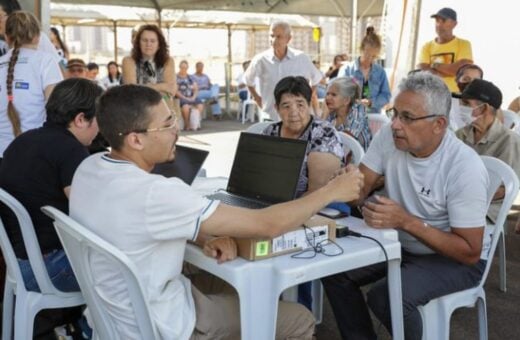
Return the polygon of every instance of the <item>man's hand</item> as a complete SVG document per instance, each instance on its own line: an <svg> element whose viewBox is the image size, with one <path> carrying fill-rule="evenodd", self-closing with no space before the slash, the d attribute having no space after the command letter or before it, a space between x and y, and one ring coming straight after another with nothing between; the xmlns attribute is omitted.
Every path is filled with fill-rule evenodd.
<svg viewBox="0 0 520 340"><path fill-rule="evenodd" d="M364 183L364 177L357 167L352 165L348 165L347 167L337 172L335 177L330 181L328 185L338 194L336 201L340 201L347 202L352 201L358 199L362 188Z"/></svg>
<svg viewBox="0 0 520 340"><path fill-rule="evenodd" d="M235 259L237 256L237 247L236 243L233 238L227 237L217 237L209 240L205 242L203 247L203 251L205 255L211 257L216 258L218 263L221 263Z"/></svg>
<svg viewBox="0 0 520 340"><path fill-rule="evenodd" d="M367 201L363 206L362 211L366 224L375 228L383 229L386 228L401 228L411 216L396 202L386 197L375 195L375 201L371 202Z"/></svg>

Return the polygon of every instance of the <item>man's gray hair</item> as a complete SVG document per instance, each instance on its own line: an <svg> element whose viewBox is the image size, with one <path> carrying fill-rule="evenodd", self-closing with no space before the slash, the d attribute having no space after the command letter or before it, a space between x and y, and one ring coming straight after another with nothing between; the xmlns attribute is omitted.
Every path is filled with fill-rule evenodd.
<svg viewBox="0 0 520 340"><path fill-rule="evenodd" d="M283 28L283 29L287 36L288 34L290 37L291 33L291 27L287 22L281 21L274 21L270 26L270 30L272 30L279 27Z"/></svg>
<svg viewBox="0 0 520 340"><path fill-rule="evenodd" d="M400 92L409 91L421 94L425 101L425 108L428 115L443 115L449 118L449 114L451 107L451 94L447 86L441 78L426 71L419 72L416 72L403 79L399 85Z"/></svg>
<svg viewBox="0 0 520 340"><path fill-rule="evenodd" d="M344 98L349 98L352 106L360 97L360 89L358 85L353 78L349 77L337 77L331 81L327 87L328 90L334 84L338 90L340 96Z"/></svg>

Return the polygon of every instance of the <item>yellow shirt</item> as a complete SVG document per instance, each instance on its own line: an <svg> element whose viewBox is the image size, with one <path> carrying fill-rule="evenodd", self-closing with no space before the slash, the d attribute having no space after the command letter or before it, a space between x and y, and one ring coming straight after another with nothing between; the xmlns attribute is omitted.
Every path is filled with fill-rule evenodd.
<svg viewBox="0 0 520 340"><path fill-rule="evenodd" d="M431 65L435 63L451 64L463 59L473 60L472 54L471 43L465 39L455 38L448 43L440 44L433 40L427 43L422 47L420 57L419 63L423 63ZM459 92L454 76L445 76L443 78L446 84L449 88L451 92Z"/></svg>

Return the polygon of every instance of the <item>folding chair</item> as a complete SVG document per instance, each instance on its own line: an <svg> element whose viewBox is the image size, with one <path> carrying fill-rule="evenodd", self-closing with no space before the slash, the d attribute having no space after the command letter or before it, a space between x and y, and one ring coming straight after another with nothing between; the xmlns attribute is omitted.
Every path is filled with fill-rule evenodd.
<svg viewBox="0 0 520 340"><path fill-rule="evenodd" d="M479 331L479 340L486 340L488 335L487 324L486 299L485 295L484 284L488 275L497 245L501 239L503 243L503 229L508 213L519 190L519 181L517 176L510 166L496 158L485 156L481 156L489 175L490 181L490 186L488 189L488 203L491 199L500 185L505 185L505 196L496 221L495 225L486 226L485 233L490 233L492 237L486 267L481 280L478 286L443 296L432 300L425 305L419 307L423 323L423 340L440 340L449 339L450 321L451 315L454 310L461 307L473 307L477 305L478 309Z"/></svg>
<svg viewBox="0 0 520 340"><path fill-rule="evenodd" d="M44 206L42 211L55 220L54 225L66 252L86 301L91 318L92 317L95 336L100 339L119 339L118 332L111 321L112 317L105 308L103 299L96 290L93 278L93 274L89 258L91 254L96 253L100 254L117 266L120 273L124 276L136 319L136 324L140 332L139 339L158 339L157 332L151 317L147 300L143 289L137 275L137 269L124 253L76 222L60 211L50 206Z"/></svg>
<svg viewBox="0 0 520 340"><path fill-rule="evenodd" d="M340 135L344 150L346 155L349 153L353 154L352 155L352 163L358 166L365 153L364 152L363 148L357 140L353 137L344 132L340 132L339 135Z"/></svg>
<svg viewBox="0 0 520 340"><path fill-rule="evenodd" d="M3 222L0 219L0 244L6 264L7 271L6 275L3 306L2 327L2 339L32 339L34 319L39 310L79 306L85 304L81 292L64 292L57 289L52 283L47 271L31 219L27 211L15 198L0 188L0 201L13 211L19 223L26 251L39 288L40 292L28 291L25 286L19 265L11 243L7 235ZM13 331L13 314L14 316L14 334Z"/></svg>

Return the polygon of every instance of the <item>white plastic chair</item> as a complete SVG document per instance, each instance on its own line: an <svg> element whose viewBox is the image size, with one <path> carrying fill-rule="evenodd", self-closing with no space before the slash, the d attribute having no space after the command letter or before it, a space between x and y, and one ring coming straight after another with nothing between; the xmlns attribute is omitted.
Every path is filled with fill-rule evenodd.
<svg viewBox="0 0 520 340"><path fill-rule="evenodd" d="M46 269L31 219L27 211L17 200L4 190L0 189L0 199L17 217L27 254L39 288L40 292L28 291L25 286L20 268L11 243L7 235L3 222L0 220L0 244L7 268L4 294L2 324L2 339L6 340L11 338L24 340L33 338L33 325L36 314L43 309L49 309L79 306L85 303L81 292L62 292L53 285ZM14 315L14 335L13 332L13 313Z"/></svg>
<svg viewBox="0 0 520 340"><path fill-rule="evenodd" d="M503 112L504 120L504 126L516 132L520 132L520 116L516 113L510 110L507 110L503 109L502 112Z"/></svg>
<svg viewBox="0 0 520 340"><path fill-rule="evenodd" d="M271 124L273 123L271 122L258 122L248 127L245 131L246 132L250 133L261 134L266 127Z"/></svg>
<svg viewBox="0 0 520 340"><path fill-rule="evenodd" d="M365 153L363 148L357 140L353 137L344 132L340 132L339 134L340 136L346 156L349 152L352 153L352 163L358 166Z"/></svg>
<svg viewBox="0 0 520 340"><path fill-rule="evenodd" d="M391 122L390 118L387 116L383 114L375 113L368 113L367 115L369 124L369 128L373 136L378 132L381 127Z"/></svg>
<svg viewBox="0 0 520 340"><path fill-rule="evenodd" d="M144 296L144 292L137 275L137 269L124 253L96 235L60 211L50 206L44 206L42 211L55 220L54 225L68 257L86 301L90 315L92 319L95 336L100 339L119 339L118 334L111 320L110 314L103 308L104 304L103 298L96 292L90 260L90 254L97 253L102 255L117 265L120 272L124 277L136 318L136 323L140 333L140 339L157 339L158 337L150 315L148 303Z"/></svg>
<svg viewBox="0 0 520 340"><path fill-rule="evenodd" d="M256 102L252 99L250 94L248 90L248 94L247 99L242 102L241 110L240 110L236 113L240 116L237 117L238 120L241 116L241 120L242 124L244 124L246 119L247 110L249 105L253 105L252 111L249 117L250 121L254 123L254 117L256 109L257 111L257 106Z"/></svg>
<svg viewBox="0 0 520 340"><path fill-rule="evenodd" d="M490 181L490 186L488 189L488 203L500 185L505 185L505 196L496 221L495 226L486 226L485 233L492 233L491 243L488 255L487 263L480 283L476 287L457 292L434 299L429 302L425 305L418 308L421 314L423 323L423 340L442 340L449 339L450 319L452 312L456 309L462 307L474 307L476 304L478 308L479 326L479 339L482 340L488 339L486 303L484 286L498 242L503 239L503 227L510 209L519 190L519 181L517 176L510 166L496 158L485 156L481 156L489 175Z"/></svg>

